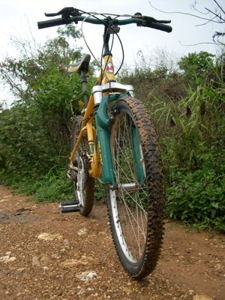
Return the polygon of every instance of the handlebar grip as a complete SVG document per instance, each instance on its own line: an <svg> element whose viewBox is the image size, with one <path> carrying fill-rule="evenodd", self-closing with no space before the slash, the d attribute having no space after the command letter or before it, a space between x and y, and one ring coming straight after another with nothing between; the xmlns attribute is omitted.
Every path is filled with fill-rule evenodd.
<svg viewBox="0 0 225 300"><path fill-rule="evenodd" d="M55 26L59 25L62 25L70 23L69 19L68 21L64 19L60 18L57 19L49 20L45 21L41 21L36 24L38 24L38 28L41 29Z"/></svg>
<svg viewBox="0 0 225 300"><path fill-rule="evenodd" d="M172 31L172 27L168 25L158 23L150 22L152 23L146 26L163 31L170 33Z"/></svg>
<svg viewBox="0 0 225 300"><path fill-rule="evenodd" d="M139 21L137 22L137 26L140 26L152 28L167 32L169 32L168 33L172 31L172 27L168 25L165 25L171 22L170 20L164 20L166 21L161 20L157 20L152 17L147 16L143 16L139 13L138 13L134 15L136 16L134 17L138 17Z"/></svg>

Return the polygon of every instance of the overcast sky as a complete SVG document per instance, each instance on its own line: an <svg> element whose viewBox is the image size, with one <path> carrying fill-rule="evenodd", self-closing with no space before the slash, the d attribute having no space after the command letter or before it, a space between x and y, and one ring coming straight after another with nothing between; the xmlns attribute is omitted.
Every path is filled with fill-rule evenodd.
<svg viewBox="0 0 225 300"><path fill-rule="evenodd" d="M15 50L10 42L10 37L14 36L19 39L24 39L31 40L33 36L37 43L42 43L47 39L53 37L57 29L56 27L47 29L38 30L37 25L37 21L45 20L44 12L56 12L62 8L68 6L72 6L87 11L108 12L122 14L133 14L140 11L143 15L152 16L159 19L171 19L171 24L173 28L172 34L133 25L123 26L120 32L120 36L123 42L125 53L125 64L132 67L137 57L137 53L141 50L146 57L146 60L150 61L151 57L155 57L162 49L168 52L172 58L178 58L191 52L204 50L213 53L218 52L213 44L201 44L197 46L186 46L206 42L211 42L213 33L220 29L210 23L203 26L198 26L205 22L195 18L178 14L160 12L151 7L148 0L0 0L0 37L1 41L0 58L0 63L6 55L13 56L17 55ZM157 8L166 12L175 12L197 13L191 8L195 0L151 0L151 3ZM88 24L84 27L88 42L93 50L98 58L101 52L102 27ZM213 10L216 7L212 0L198 0L199 5L198 8L202 10L207 7ZM224 9L225 9L225 0L217 0ZM84 45L85 52L87 52Z"/></svg>

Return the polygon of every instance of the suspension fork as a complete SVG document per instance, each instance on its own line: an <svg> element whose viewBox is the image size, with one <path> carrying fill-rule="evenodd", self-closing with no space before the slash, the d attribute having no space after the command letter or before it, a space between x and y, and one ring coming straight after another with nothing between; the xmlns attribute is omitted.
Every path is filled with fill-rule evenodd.
<svg viewBox="0 0 225 300"><path fill-rule="evenodd" d="M128 94L110 94L112 95L103 96L99 107L95 115L96 124L97 132L97 138L100 145L102 165L102 179L104 183L110 183L115 189L115 180L113 168L113 159L111 151L110 134L110 118L108 114L108 107L111 102L116 103L122 99L127 98ZM137 129L134 125L130 127L131 133L131 145L133 154L135 169L136 176L138 181L140 185L143 185L146 174L145 173L145 168L143 164L143 154L141 146L141 142L139 134Z"/></svg>

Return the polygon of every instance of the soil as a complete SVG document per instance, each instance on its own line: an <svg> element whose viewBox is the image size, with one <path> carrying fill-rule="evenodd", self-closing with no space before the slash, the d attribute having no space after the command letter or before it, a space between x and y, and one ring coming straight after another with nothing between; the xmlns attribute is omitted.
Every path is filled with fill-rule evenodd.
<svg viewBox="0 0 225 300"><path fill-rule="evenodd" d="M225 236L212 232L198 232L193 229L183 227L179 222L166 221L166 231L161 258L154 272L142 281L138 282L133 280L125 273L118 260L111 236L105 204L96 204L88 219L82 216L78 212L63 214L58 210L58 203L36 204L23 195L17 195L5 187L0 185L0 299L7 300L18 299L27 300L60 299L68 300L73 299L162 299L225 300Z"/></svg>

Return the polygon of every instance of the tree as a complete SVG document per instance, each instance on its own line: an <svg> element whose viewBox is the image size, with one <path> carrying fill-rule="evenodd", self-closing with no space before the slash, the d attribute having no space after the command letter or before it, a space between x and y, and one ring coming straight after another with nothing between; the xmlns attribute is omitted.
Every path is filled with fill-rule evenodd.
<svg viewBox="0 0 225 300"><path fill-rule="evenodd" d="M81 50L76 45L76 41L80 35L73 25L70 25L58 30L58 35L47 42L41 47L32 51L25 51L29 44L19 43L22 47L22 54L17 58L7 58L0 64L0 76L4 82L9 86L12 92L17 99L9 110L3 110L0 114L0 161L4 163L4 167L5 171L20 177L24 174L31 177L38 176L67 163L66 157L69 151L70 128L73 115L78 113L80 110L78 102L82 97L82 92L80 84L80 79L77 73L68 73L67 68L71 61L81 58ZM75 47L71 47L70 38L75 39ZM30 56L25 55L29 52Z"/></svg>
<svg viewBox="0 0 225 300"><path fill-rule="evenodd" d="M193 79L197 81L197 83L203 83L205 78L206 80L210 74L210 69L211 71L214 67L213 59L214 55L205 51L202 51L198 53L190 53L186 56L182 57L178 63L180 69L184 71L185 72L185 76L189 78L189 79Z"/></svg>

